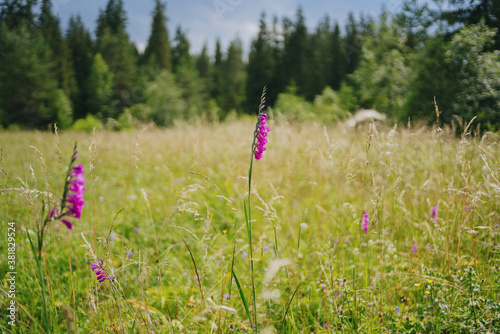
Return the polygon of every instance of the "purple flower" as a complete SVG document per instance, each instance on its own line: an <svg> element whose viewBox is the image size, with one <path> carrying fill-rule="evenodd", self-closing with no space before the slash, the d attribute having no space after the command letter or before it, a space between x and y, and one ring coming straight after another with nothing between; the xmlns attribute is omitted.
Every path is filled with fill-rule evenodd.
<svg viewBox="0 0 500 334"><path fill-rule="evenodd" d="M48 218L50 219L55 216L59 214L59 210L55 208L54 208L50 211L49 216Z"/></svg>
<svg viewBox="0 0 500 334"><path fill-rule="evenodd" d="M105 272L102 267L103 261L102 259L95 263L91 263L91 266L92 270L96 276L96 279L100 282L102 282L106 280L109 280L109 278L106 272Z"/></svg>
<svg viewBox="0 0 500 334"><path fill-rule="evenodd" d="M66 201L70 205L67 205L68 211L66 215L75 217L76 219L80 219L84 203L84 195L85 189L83 185L85 184L83 165L78 165L73 167L73 171L71 172L70 177L72 178L69 182L69 186L68 190L73 193L68 194Z"/></svg>
<svg viewBox="0 0 500 334"><path fill-rule="evenodd" d="M73 224L69 221L65 219L61 218L60 221L64 224L65 224L68 229L71 230L72 230L72 228Z"/></svg>
<svg viewBox="0 0 500 334"><path fill-rule="evenodd" d="M246 258L248 254L245 250L244 252L242 252L241 256L243 257L241 258Z"/></svg>
<svg viewBox="0 0 500 334"><path fill-rule="evenodd" d="M413 243L413 246L411 250L412 253L416 253L417 249L417 245L415 240Z"/></svg>
<svg viewBox="0 0 500 334"><path fill-rule="evenodd" d="M264 251L269 251L270 250L269 246L264 246Z"/></svg>
<svg viewBox="0 0 500 334"><path fill-rule="evenodd" d="M134 257L133 256L133 252L129 250L127 253L127 257L130 258Z"/></svg>
<svg viewBox="0 0 500 334"><path fill-rule="evenodd" d="M438 305L444 310L447 310L448 312L449 308L447 305L442 304Z"/></svg>
<svg viewBox="0 0 500 334"><path fill-rule="evenodd" d="M139 233L140 231L141 230L137 227L135 227L134 230L135 233Z"/></svg>
<svg viewBox="0 0 500 334"><path fill-rule="evenodd" d="M116 236L115 233L111 233L110 236L110 240L115 240Z"/></svg>
<svg viewBox="0 0 500 334"><path fill-rule="evenodd" d="M230 299L231 295L229 294L225 294L222 296L226 299Z"/></svg>
<svg viewBox="0 0 500 334"><path fill-rule="evenodd" d="M396 305L395 311L399 313L400 312L400 308L397 306Z"/></svg>
<svg viewBox="0 0 500 334"><path fill-rule="evenodd" d="M265 144L268 142L266 138L268 133L270 130L266 122L268 116L265 112L259 116L259 119L256 139L255 146L255 158L257 161L261 159L264 151L266 150Z"/></svg>
<svg viewBox="0 0 500 334"><path fill-rule="evenodd" d="M364 230L366 234L369 228L369 213L368 215L367 211L363 211L362 224L362 230Z"/></svg>
<svg viewBox="0 0 500 334"><path fill-rule="evenodd" d="M431 217L432 218L436 220L437 219L438 211L438 206L436 203L433 207L430 215Z"/></svg>

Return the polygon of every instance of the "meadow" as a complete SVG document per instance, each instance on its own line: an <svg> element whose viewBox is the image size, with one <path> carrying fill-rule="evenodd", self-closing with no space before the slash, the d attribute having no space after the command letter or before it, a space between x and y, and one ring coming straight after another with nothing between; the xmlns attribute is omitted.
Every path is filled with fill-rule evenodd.
<svg viewBox="0 0 500 334"><path fill-rule="evenodd" d="M218 124L178 124L165 130L150 126L130 131L64 132L0 131L1 160L0 245L2 291L0 331L7 333L75 333L250 333L254 323L259 333L500 333L500 141L497 133L473 135L465 123L462 129L441 128L415 124L409 128L365 125L352 130L341 124L291 123L278 117L270 119L267 149L259 161L254 160L251 193L252 251L245 216L252 139L256 118L246 118ZM85 180L85 203L80 221L74 219L72 231L59 221L48 222L41 259L46 292L40 283L40 271L30 245L45 214L60 202L75 141L79 149L75 164L83 164ZM8 323L8 298L7 229L12 221L16 228L15 292L18 308L14 327ZM101 259L109 278L99 283L90 265ZM255 286L252 290L251 253L254 260ZM44 293L47 313L44 318Z"/></svg>

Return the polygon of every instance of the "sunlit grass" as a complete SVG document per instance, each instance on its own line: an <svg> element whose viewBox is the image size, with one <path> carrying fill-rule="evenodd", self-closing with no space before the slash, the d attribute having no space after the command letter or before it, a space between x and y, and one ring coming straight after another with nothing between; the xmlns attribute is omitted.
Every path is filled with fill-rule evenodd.
<svg viewBox="0 0 500 334"><path fill-rule="evenodd" d="M499 193L499 141L496 135L454 137L450 132L421 127L411 129L326 127L318 124L270 123L269 144L263 158L253 164L252 224L259 328L264 331L283 328L283 332L367 333L468 332L477 329L494 331L499 328ZM54 332L130 333L131 328L140 333L198 332L209 333L251 330L235 281L230 282L234 248L234 269L250 306L253 301L243 203L247 195L248 159L255 119L246 119L226 124L179 125L166 131L149 127L131 132L59 133L61 162L57 153L55 135L44 132L2 132L1 222L16 221L18 232L17 272L18 332L43 333L41 288L36 278L36 265L29 249L25 229L35 229L35 219L39 219L42 193L31 192L31 200L20 188L37 189L60 197L67 165L75 140L86 172L86 202L81 221L76 222L71 235L61 223L50 226L45 244L44 260ZM81 233L117 281L99 284L90 269L91 258ZM364 209L370 216L370 228L366 234L360 227ZM439 207L436 219L430 216L435 203ZM5 242L0 243L2 260L6 255ZM5 321L1 323L2 332L12 330ZM31 145L43 153L44 164ZM289 301L300 283L299 289L290 306ZM96 162L90 174L90 161ZM2 264L2 275L8 271Z"/></svg>

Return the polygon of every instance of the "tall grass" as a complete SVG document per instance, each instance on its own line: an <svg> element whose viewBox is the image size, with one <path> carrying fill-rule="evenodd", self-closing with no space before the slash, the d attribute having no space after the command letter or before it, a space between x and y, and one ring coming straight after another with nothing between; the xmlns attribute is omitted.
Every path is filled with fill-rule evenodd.
<svg viewBox="0 0 500 334"><path fill-rule="evenodd" d="M247 244L243 200L248 194L248 150L255 126L255 118L224 124L180 124L165 131L151 127L131 132L61 133L57 141L52 134L35 132L0 132L2 151L0 216L2 224L17 222L17 327L13 330L2 317L1 332L43 333L43 303L36 259L32 256L26 233L33 233L42 207L41 198L63 188L66 170L61 167L58 150L62 157L70 157L75 139L79 147L79 162L88 170L86 200L81 222L76 223L71 234L61 224L47 224L42 260L52 332L91 333L224 333L252 331L238 288L254 308L260 334L278 331L285 333L446 333L495 332L500 328L499 277L500 193L499 166L499 135L453 137L451 128L440 131L422 126L410 129L375 127L350 130L341 125L324 129L320 124L269 123L271 130L264 158L253 171L252 198L252 245ZM98 283L88 264L102 257L105 267L116 280ZM5 278L6 241L4 232L0 238L1 276ZM367 234L359 228L364 209L371 217ZM255 291L248 265L248 255L254 262ZM436 219L430 216L435 203L439 207ZM43 155L44 163L31 147L36 147ZM237 284L231 280L233 270L237 275Z"/></svg>

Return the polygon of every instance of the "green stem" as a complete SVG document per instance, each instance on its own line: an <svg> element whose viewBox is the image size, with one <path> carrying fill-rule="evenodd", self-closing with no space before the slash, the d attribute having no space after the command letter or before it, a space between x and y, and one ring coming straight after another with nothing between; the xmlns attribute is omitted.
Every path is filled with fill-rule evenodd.
<svg viewBox="0 0 500 334"><path fill-rule="evenodd" d="M38 267L40 282L42 289L42 293L44 312L44 318L45 332L48 334L50 333L50 328L48 319L48 315L46 299L46 294L44 280L43 275L42 260L38 258L37 263L38 261Z"/></svg>

